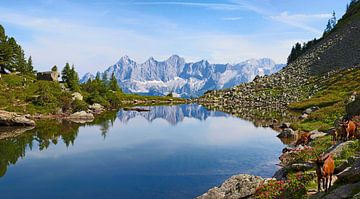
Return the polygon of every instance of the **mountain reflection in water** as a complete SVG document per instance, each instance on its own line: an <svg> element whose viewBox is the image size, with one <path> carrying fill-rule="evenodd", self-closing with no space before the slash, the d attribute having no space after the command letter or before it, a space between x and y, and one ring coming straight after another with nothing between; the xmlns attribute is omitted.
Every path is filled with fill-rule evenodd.
<svg viewBox="0 0 360 199"><path fill-rule="evenodd" d="M90 124L79 124L68 122L64 120L45 120L37 121L37 127L26 132L15 129L4 132L0 131L0 186L1 198L182 198L192 198L219 184L230 176L239 173L247 173L269 177L274 173L283 144L275 137L276 133L268 128L257 128L250 122L233 117L221 112L208 111L202 106L194 104L188 105L146 107L151 110L147 112L124 111L110 112L103 115Z"/></svg>

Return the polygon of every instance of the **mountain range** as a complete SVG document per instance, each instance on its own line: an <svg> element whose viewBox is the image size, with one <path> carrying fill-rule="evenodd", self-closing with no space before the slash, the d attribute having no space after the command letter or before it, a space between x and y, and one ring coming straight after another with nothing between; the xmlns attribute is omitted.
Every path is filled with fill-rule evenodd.
<svg viewBox="0 0 360 199"><path fill-rule="evenodd" d="M197 97L202 95L209 90L215 90L229 88L245 82L251 81L257 76L269 75L278 71L284 67L284 64L277 64L272 60L268 58L258 59L250 59L240 63L234 64L212 64L205 60L189 63L185 62L185 59L177 55L173 55L164 61L158 61L151 57L143 63L139 64L132 60L127 56L123 56L119 61L102 72L96 73L102 77L105 75L109 78L114 73L117 80L124 93L134 93L146 95L152 95L161 96L172 92L174 96L187 98L192 97ZM87 73L80 80L82 83L95 78L95 74Z"/></svg>

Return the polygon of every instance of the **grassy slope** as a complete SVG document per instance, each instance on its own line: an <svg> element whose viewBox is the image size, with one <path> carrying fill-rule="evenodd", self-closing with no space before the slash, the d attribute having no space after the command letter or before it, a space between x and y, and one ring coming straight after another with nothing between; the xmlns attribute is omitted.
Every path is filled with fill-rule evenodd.
<svg viewBox="0 0 360 199"><path fill-rule="evenodd" d="M61 88L59 83L55 82L45 81L36 80L34 77L25 75L17 74L19 75L11 74L6 75L2 75L2 78L0 80L0 110L14 111L14 112L34 114L37 113L48 114L55 113L59 106L58 99L62 92ZM145 101L149 102L152 105L163 104L167 103L171 100L176 103L183 103L187 102L183 99L168 97L147 96L143 96L132 94L128 94L118 93L118 98L121 104L125 106L132 105L134 100L138 100L140 104L145 104ZM41 106L33 103L30 101L37 95L36 91L42 86L46 86L48 89L48 93L54 96L54 101ZM86 96L86 92L82 94ZM153 99L156 102L152 103Z"/></svg>
<svg viewBox="0 0 360 199"><path fill-rule="evenodd" d="M298 102L290 104L289 108L293 110L304 110L307 108L314 106L319 106L320 109L310 114L309 118L299 122L293 126L308 131L312 130L317 129L325 130L333 125L334 121L345 114L345 102L353 92L360 93L360 68L354 68L356 69L342 71L331 76L327 79L321 80L323 87L312 98L308 99Z"/></svg>

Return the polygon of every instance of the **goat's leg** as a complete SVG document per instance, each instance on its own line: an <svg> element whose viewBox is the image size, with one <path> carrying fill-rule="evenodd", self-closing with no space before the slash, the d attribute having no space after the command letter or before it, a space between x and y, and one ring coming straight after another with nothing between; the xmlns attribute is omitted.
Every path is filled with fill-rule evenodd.
<svg viewBox="0 0 360 199"><path fill-rule="evenodd" d="M321 180L322 180L319 176L318 179L318 192L322 191L321 190Z"/></svg>
<svg viewBox="0 0 360 199"><path fill-rule="evenodd" d="M326 176L325 179L325 192L329 191L328 190L328 176Z"/></svg>
<svg viewBox="0 0 360 199"><path fill-rule="evenodd" d="M332 177L332 173L330 176L329 189L331 188Z"/></svg>

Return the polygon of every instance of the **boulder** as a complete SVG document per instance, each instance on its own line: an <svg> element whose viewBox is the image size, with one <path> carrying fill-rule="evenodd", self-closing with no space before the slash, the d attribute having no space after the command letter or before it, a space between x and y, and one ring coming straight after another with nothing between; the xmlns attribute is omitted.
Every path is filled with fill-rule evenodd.
<svg viewBox="0 0 360 199"><path fill-rule="evenodd" d="M74 92L73 94L72 92L72 99L73 101L76 100L82 101L83 100L83 96L78 92Z"/></svg>
<svg viewBox="0 0 360 199"><path fill-rule="evenodd" d="M93 114L92 113L88 113L84 111L79 111L81 112L76 112L65 118L73 122L78 123L83 123L92 122L95 118Z"/></svg>
<svg viewBox="0 0 360 199"><path fill-rule="evenodd" d="M93 104L88 106L88 108L92 111L96 113L99 113L104 111L104 107L100 104L99 103L95 103Z"/></svg>
<svg viewBox="0 0 360 199"><path fill-rule="evenodd" d="M339 180L343 182L351 183L358 182L360 181L360 158L357 158L354 162L350 167L348 167L338 174L337 175Z"/></svg>
<svg viewBox="0 0 360 199"><path fill-rule="evenodd" d="M309 133L311 134L310 137L312 139L316 139L314 138L322 137L327 135L327 133L321 132L317 130L314 130Z"/></svg>
<svg viewBox="0 0 360 199"><path fill-rule="evenodd" d="M339 187L333 190L328 194L324 197L322 198L329 199L335 199L350 198L354 195L354 191L356 193L358 190L360 186L360 182L356 182L358 183L348 184L346 184Z"/></svg>
<svg viewBox="0 0 360 199"><path fill-rule="evenodd" d="M349 103L347 103L345 107L346 109L346 113L351 116L358 115L360 115L360 95L353 96L354 100L350 100Z"/></svg>
<svg viewBox="0 0 360 199"><path fill-rule="evenodd" d="M18 114L13 112L9 112L0 110L0 126L35 126L35 122L27 117L30 117L27 115L20 115Z"/></svg>
<svg viewBox="0 0 360 199"><path fill-rule="evenodd" d="M241 174L239 175L235 175L228 179L219 187L214 187L204 194L196 198L199 199L231 199L248 198L255 194L257 188L263 180L263 178L256 176L245 174Z"/></svg>
<svg viewBox="0 0 360 199"><path fill-rule="evenodd" d="M343 142L339 144L335 145L334 145L328 149L326 153L328 153L332 154L334 158L335 158L339 157L345 148L354 143L354 141L346 141L348 142Z"/></svg>
<svg viewBox="0 0 360 199"><path fill-rule="evenodd" d="M287 122L283 123L280 125L280 128L284 129L289 128L290 128L291 124L292 123L285 123Z"/></svg>
<svg viewBox="0 0 360 199"><path fill-rule="evenodd" d="M319 110L319 107L315 106L314 106L310 108L307 108L304 112L303 110L303 114L308 114L309 116L309 114L318 110Z"/></svg>
<svg viewBox="0 0 360 199"><path fill-rule="evenodd" d="M285 128L281 133L277 135L277 137L282 138L290 138L290 137L292 138L297 136L297 133L293 130L290 128Z"/></svg>

